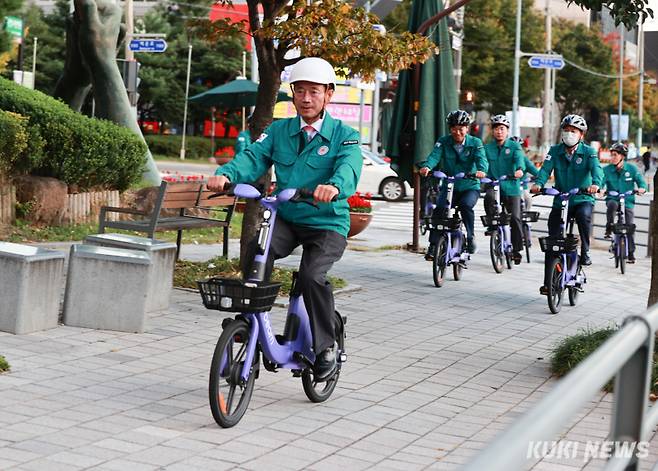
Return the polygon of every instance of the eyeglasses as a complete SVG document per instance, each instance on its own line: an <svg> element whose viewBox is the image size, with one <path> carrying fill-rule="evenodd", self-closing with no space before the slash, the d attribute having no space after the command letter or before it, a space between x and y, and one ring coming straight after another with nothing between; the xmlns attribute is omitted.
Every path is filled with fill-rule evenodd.
<svg viewBox="0 0 658 471"><path fill-rule="evenodd" d="M308 89L301 87L293 87L293 95L299 98L305 97L308 94L312 98L320 98L325 94L325 90L318 88L314 88Z"/></svg>

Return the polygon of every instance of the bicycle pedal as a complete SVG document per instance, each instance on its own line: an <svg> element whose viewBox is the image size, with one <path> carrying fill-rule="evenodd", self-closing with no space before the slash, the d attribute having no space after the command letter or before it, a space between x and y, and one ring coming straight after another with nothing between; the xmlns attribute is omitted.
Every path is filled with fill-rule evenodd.
<svg viewBox="0 0 658 471"><path fill-rule="evenodd" d="M347 356L345 352L341 352L338 359L340 361L338 362L345 363L347 360Z"/></svg>
<svg viewBox="0 0 658 471"><path fill-rule="evenodd" d="M302 370L296 369L290 371L292 371L292 376L296 378L302 376Z"/></svg>

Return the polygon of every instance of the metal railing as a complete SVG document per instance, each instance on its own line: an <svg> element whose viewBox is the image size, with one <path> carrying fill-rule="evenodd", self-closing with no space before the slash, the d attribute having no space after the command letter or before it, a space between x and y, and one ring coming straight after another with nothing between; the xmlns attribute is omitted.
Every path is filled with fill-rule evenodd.
<svg viewBox="0 0 658 471"><path fill-rule="evenodd" d="M613 413L608 441L617 443L611 452L611 458L605 466L604 471L618 470L635 471L639 470L639 460L636 453L614 452L648 440L658 421L658 406L648 407L655 333L658 328L658 304L648 310L644 316L629 316L618 331L565 377L557 382L555 388L521 418L499 436L464 467L462 471L505 471L523 469L529 458L529 450L532 443L553 441L569 422L615 374Z"/></svg>

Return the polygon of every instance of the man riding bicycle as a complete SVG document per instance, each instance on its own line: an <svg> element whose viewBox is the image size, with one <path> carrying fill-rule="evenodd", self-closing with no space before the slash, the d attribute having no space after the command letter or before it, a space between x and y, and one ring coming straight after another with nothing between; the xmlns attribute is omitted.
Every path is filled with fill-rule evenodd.
<svg viewBox="0 0 658 471"><path fill-rule="evenodd" d="M518 179L524 175L525 166L523 150L519 144L508 138L510 123L505 115L496 115L491 118L493 140L485 145L484 148L489 165L488 176L497 181L503 176L513 176ZM522 259L523 242L521 216L521 201L522 191L517 179L507 179L500 182L501 200L506 210L511 216L510 224L514 264L520 264ZM494 215L496 211L496 200L493 188L488 188L485 195L484 203L485 211L488 216Z"/></svg>
<svg viewBox="0 0 658 471"><path fill-rule="evenodd" d="M562 142L551 147L545 158L531 191L538 194L553 172L555 174L554 188L561 192L567 192L575 188L585 190L590 194L578 194L571 196L567 220L574 216L577 224L581 240L581 265L591 265L590 248L590 238L594 200L593 194L597 192L603 181L603 172L600 165L596 150L582 142L588 127L584 118L575 114L571 114L564 117L561 123L562 135ZM548 227L549 235L554 237L560 234L561 200L556 196L548 220ZM545 295L547 291L547 273L545 273L544 285L540 289L540 293Z"/></svg>
<svg viewBox="0 0 658 471"><path fill-rule="evenodd" d="M620 143L615 143L610 147L611 155L611 164L607 166L603 169L604 177L604 185L608 191L615 191L619 193L623 193L634 190L637 185L639 194L643 194L649 189L640 171L636 166L625 161L628 151L627 145ZM605 237L610 238L611 236L614 220L619 204L619 197L608 195L606 197L606 204L607 208L606 215L607 220ZM632 226L634 218L634 207L635 199L633 194L625 196L625 223ZM627 262L631 264L635 262L634 251L635 247L633 230L627 233L628 239L628 258Z"/></svg>
<svg viewBox="0 0 658 471"><path fill-rule="evenodd" d="M271 241L267 271L271 271L274 260L288 256L297 246L302 245L303 250L298 279L305 305L310 315L316 358L314 369L316 379L321 380L331 377L336 368L334 299L331 286L325 277L333 264L341 258L347 244L346 238L349 228L349 206L346 199L354 193L361 173L362 158L359 146L359 134L354 129L331 117L326 110L336 87L336 77L333 67L324 59L312 57L302 59L293 66L290 77L294 105L298 116L273 122L258 139L229 163L218 168L214 177L209 178L208 189L220 192L229 183L254 182L274 164L278 189L305 188L314 190L313 196L318 206L285 203L279 209L277 222Z"/></svg>
<svg viewBox="0 0 658 471"><path fill-rule="evenodd" d="M419 172L422 176L426 176L435 168L441 170L448 176L454 176L459 173L474 174L476 178L485 178L488 167L487 161L482 141L478 138L468 134L471 118L468 112L461 110L454 110L447 115L446 120L450 130L450 134L439 138L433 149L424 162L419 163ZM478 180L470 178L456 180L452 204L458 206L467 233L466 250L471 254L475 254L476 246L474 239L474 207L479 196L480 184ZM439 235L437 229L430 229L429 241L430 245L425 256L426 260L432 260L435 245L437 244ZM432 218L441 218L445 205L445 192L443 190Z"/></svg>

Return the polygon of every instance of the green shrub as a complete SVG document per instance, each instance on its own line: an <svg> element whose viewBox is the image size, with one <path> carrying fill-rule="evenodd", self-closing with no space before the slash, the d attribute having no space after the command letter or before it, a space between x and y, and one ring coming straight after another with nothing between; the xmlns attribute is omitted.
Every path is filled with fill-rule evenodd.
<svg viewBox="0 0 658 471"><path fill-rule="evenodd" d="M6 360L1 354L0 356L0 373L4 372L9 371L10 367L9 363Z"/></svg>
<svg viewBox="0 0 658 471"><path fill-rule="evenodd" d="M598 348L614 334L618 331L619 327L616 324L599 330L585 329L574 335L566 337L559 342L552 351L551 358L551 372L556 376L561 377L566 375ZM654 349L650 389L652 393L658 393L658 342L654 342ZM604 387L605 391L612 392L613 388L613 380L610 380Z"/></svg>
<svg viewBox="0 0 658 471"><path fill-rule="evenodd" d="M98 187L123 190L140 180L146 160L146 146L139 137L126 128L107 121L87 117L74 111L64 104L40 92L29 90L0 77L0 109L10 111L30 118L27 127L31 149L36 153L22 171L37 175L54 177L83 189ZM38 152L40 138L43 145L43 153ZM47 158L39 158L43 154Z"/></svg>
<svg viewBox="0 0 658 471"><path fill-rule="evenodd" d="M43 158L43 150L44 142L40 135L38 128L29 126L29 118L7 111L0 110L0 128L2 131L0 134L0 170L9 174L25 173L40 164Z"/></svg>
<svg viewBox="0 0 658 471"><path fill-rule="evenodd" d="M178 158L180 154L182 136L176 135L145 135L146 141L152 154ZM195 136L186 136L186 158L193 159L205 159L211 157L212 147L211 138ZM233 146L235 139L227 138L215 138L215 149L227 146Z"/></svg>

